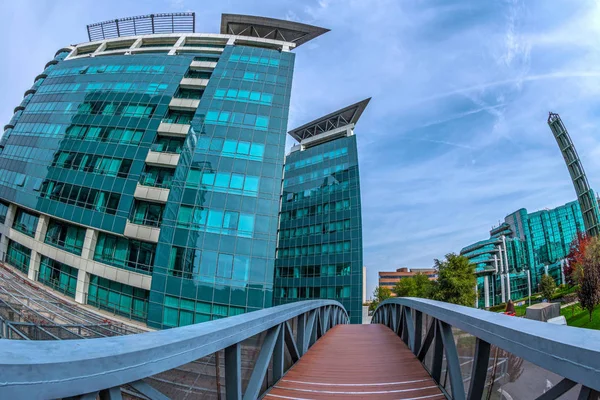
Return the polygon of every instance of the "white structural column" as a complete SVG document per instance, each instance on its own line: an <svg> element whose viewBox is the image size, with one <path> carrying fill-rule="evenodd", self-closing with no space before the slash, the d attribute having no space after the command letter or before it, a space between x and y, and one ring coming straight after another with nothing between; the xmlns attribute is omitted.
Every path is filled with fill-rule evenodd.
<svg viewBox="0 0 600 400"><path fill-rule="evenodd" d="M84 270L80 269L78 271L76 290L75 299L77 303L83 304L87 304L87 300L88 290L89 286L90 274Z"/></svg>
<svg viewBox="0 0 600 400"><path fill-rule="evenodd" d="M87 304L87 297L89 288L90 274L82 269L78 269L77 284L76 288L75 301L81 304ZM86 260L93 260L95 248L97 242L98 232L91 228L87 228L82 251L81 257Z"/></svg>
<svg viewBox="0 0 600 400"><path fill-rule="evenodd" d="M489 296L489 276L487 275L485 276L484 277L484 294L485 308L489 308L490 307Z"/></svg>
<svg viewBox="0 0 600 400"><path fill-rule="evenodd" d="M498 274L498 258L496 254L494 254L494 262L495 274Z"/></svg>
<svg viewBox="0 0 600 400"><path fill-rule="evenodd" d="M98 233L95 229L87 228L86 230L81 257L84 259L93 260L98 234Z"/></svg>
<svg viewBox="0 0 600 400"><path fill-rule="evenodd" d="M31 254L29 267L28 272L28 278L31 280L36 281L39 273L40 264L41 260L41 255L35 250L31 248ZM49 222L49 217L46 215L40 215L38 221L34 238L38 242L44 242Z"/></svg>
<svg viewBox="0 0 600 400"><path fill-rule="evenodd" d="M567 259L563 259L562 261L561 259L561 267L560 265L561 273L561 284L566 284L566 280L565 276L564 271L565 266L568 266L568 261Z"/></svg>
<svg viewBox="0 0 600 400"><path fill-rule="evenodd" d="M528 291L528 295L529 305L531 305L531 279L530 270L527 270L526 273L527 273Z"/></svg>
<svg viewBox="0 0 600 400"><path fill-rule="evenodd" d="M509 263L507 254L505 237L503 234L502 239L502 246L504 253L505 261L504 266L505 264L505 271L506 273L510 272L509 267Z"/></svg>
<svg viewBox="0 0 600 400"><path fill-rule="evenodd" d="M187 36L181 36L176 42L172 49L169 51L168 55L175 55L177 54L177 50L184 45L186 37Z"/></svg>
<svg viewBox="0 0 600 400"><path fill-rule="evenodd" d="M5 234L3 234L0 240L0 258L1 256L3 261L5 256L7 252L8 244L9 239L6 233L13 224L17 208L14 204L10 203L8 208L7 213L4 224L6 228L4 230Z"/></svg>
<svg viewBox="0 0 600 400"><path fill-rule="evenodd" d="M478 308L479 301L478 300L479 293L478 292L478 285L476 281L475 288L475 303L474 307L477 308Z"/></svg>
<svg viewBox="0 0 600 400"><path fill-rule="evenodd" d="M504 277L504 267L502 247L500 244L497 248L498 250L500 263L500 267L499 269L500 273L501 293L501 301L504 302L506 301L506 297Z"/></svg>
<svg viewBox="0 0 600 400"><path fill-rule="evenodd" d="M501 275L504 271L504 266L502 253L502 249L500 245L497 248L499 255L500 266L499 271Z"/></svg>
<svg viewBox="0 0 600 400"><path fill-rule="evenodd" d="M505 261L506 284L506 301L510 300L511 298L511 293L510 274L510 270L508 257L507 252L505 236L503 234L502 237L502 245L504 253Z"/></svg>

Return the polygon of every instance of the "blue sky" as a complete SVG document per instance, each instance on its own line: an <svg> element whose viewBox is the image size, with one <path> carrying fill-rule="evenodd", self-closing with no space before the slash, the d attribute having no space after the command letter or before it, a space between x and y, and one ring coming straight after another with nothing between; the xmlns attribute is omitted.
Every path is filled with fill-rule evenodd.
<svg viewBox="0 0 600 400"><path fill-rule="evenodd" d="M429 268L433 260L487 236L490 227L521 206L531 211L558 206L576 198L568 173L546 122L548 110L560 113L572 136L593 188L600 188L600 4L592 0L464 1L425 0L215 1L64 1L20 0L0 2L3 23L0 27L0 121L10 121L13 109L55 51L64 45L86 41L85 24L114 18L155 12L196 11L198 32L218 32L221 12L251 14L293 20L330 28L331 32L297 49L289 129L363 98L374 97L355 130L358 137L363 207L364 262L368 269L368 293L376 286L377 271L402 267Z"/></svg>

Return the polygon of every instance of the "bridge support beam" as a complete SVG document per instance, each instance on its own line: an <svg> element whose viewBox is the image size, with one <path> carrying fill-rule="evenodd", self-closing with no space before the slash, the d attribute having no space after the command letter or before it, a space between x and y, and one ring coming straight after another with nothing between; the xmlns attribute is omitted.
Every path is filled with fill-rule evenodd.
<svg viewBox="0 0 600 400"><path fill-rule="evenodd" d="M225 376L226 396L226 400L242 400L241 371L241 347L240 343L225 348Z"/></svg>
<svg viewBox="0 0 600 400"><path fill-rule="evenodd" d="M307 314L303 314L298 316L297 323L298 324L297 329L297 340L296 340L298 347L299 356L301 357L305 354L306 350L306 320Z"/></svg>
<svg viewBox="0 0 600 400"><path fill-rule="evenodd" d="M490 344L478 338L476 340L473 364L470 379L470 383L468 395L468 400L476 400L482 398L483 394L489 361L490 349Z"/></svg>

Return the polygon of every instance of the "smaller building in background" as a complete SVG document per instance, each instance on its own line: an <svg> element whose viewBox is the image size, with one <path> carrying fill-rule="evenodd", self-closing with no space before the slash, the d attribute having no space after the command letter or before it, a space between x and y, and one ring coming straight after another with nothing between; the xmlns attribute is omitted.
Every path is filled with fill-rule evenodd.
<svg viewBox="0 0 600 400"><path fill-rule="evenodd" d="M561 206L529 213L526 209L522 208L506 216L503 222L490 230L489 238L466 246L459 253L468 258L475 267L477 278L477 307L486 308L504 303L510 299L514 301L521 299L537 291L543 275L551 275L557 284L564 284L563 264L570 250L571 243L576 239L577 234L585 232L585 226L579 203L572 201Z"/></svg>
<svg viewBox="0 0 600 400"><path fill-rule="evenodd" d="M434 269L413 269L404 267L391 272L381 271L379 273L379 287L385 287L391 289L395 287L396 283L402 279L412 277L419 273L426 274L431 281L437 279L437 271Z"/></svg>

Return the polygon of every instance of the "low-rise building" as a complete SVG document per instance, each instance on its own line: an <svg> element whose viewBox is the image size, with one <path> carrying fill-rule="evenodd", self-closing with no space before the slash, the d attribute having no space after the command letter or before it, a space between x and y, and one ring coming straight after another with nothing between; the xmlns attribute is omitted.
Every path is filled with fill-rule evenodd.
<svg viewBox="0 0 600 400"><path fill-rule="evenodd" d="M437 280L437 271L434 269L414 269L403 267L393 271L389 272L385 271L379 271L379 287L385 287L391 289L395 287L396 283L402 279L412 277L419 273L427 275L430 280Z"/></svg>

